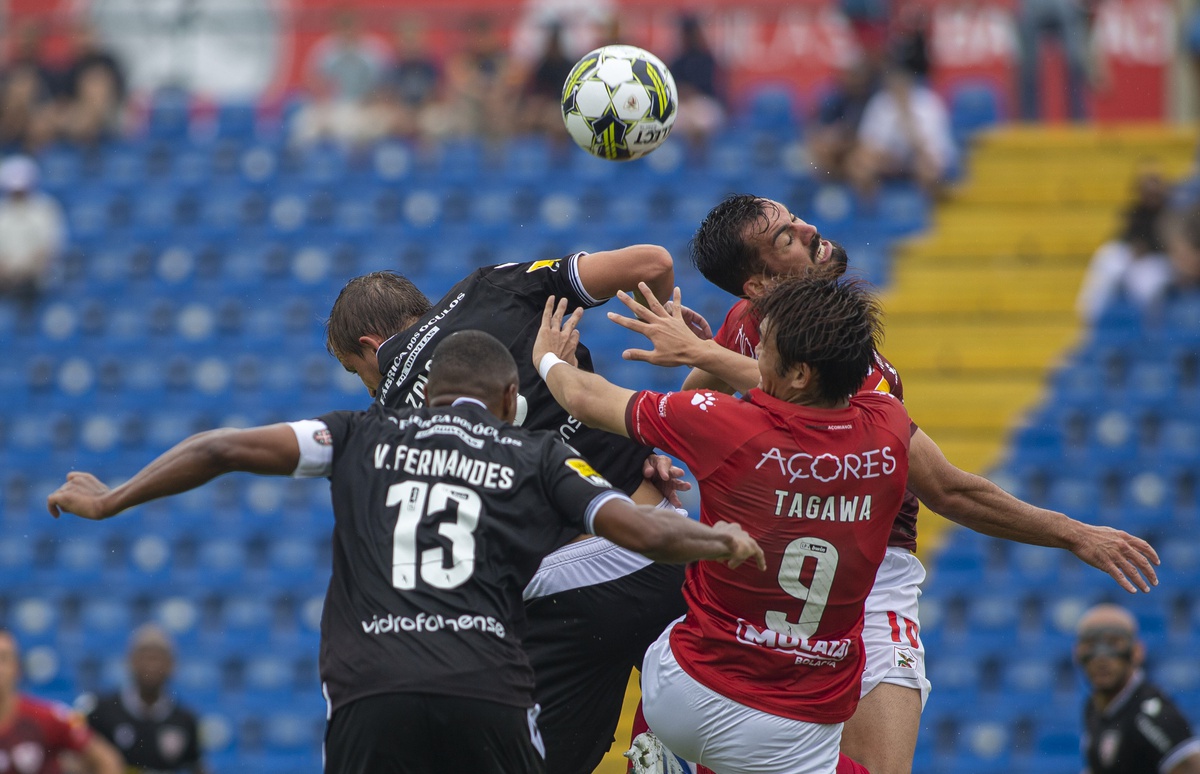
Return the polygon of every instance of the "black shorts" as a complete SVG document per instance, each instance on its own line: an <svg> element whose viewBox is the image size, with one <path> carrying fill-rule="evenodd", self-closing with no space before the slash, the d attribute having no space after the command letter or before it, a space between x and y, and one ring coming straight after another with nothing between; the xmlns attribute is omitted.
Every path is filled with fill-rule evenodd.
<svg viewBox="0 0 1200 774"><path fill-rule="evenodd" d="M535 672L535 700L542 706L538 722L545 743L547 771L551 774L591 774L613 743L631 670L640 667L646 650L670 623L687 610L682 596L684 566L652 564L623 577L530 600L526 603L527 627L523 643Z"/></svg>
<svg viewBox="0 0 1200 774"><path fill-rule="evenodd" d="M418 694L379 694L354 701L335 710L325 735L326 774L443 774L447 772L468 772L472 774L543 774L545 769L534 711L482 700Z"/></svg>

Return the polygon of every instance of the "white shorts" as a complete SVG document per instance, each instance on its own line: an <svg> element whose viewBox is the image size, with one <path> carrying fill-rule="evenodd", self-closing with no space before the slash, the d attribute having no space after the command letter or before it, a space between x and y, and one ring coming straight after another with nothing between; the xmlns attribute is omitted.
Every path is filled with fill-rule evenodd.
<svg viewBox="0 0 1200 774"><path fill-rule="evenodd" d="M863 674L861 695L865 696L882 682L920 690L923 707L931 686L925 674L925 651L920 636L918 600L921 593L920 586L926 575L923 565L912 553L904 549L889 547L877 573L874 585L865 602L863 638L866 661Z"/></svg>
<svg viewBox="0 0 1200 774"><path fill-rule="evenodd" d="M649 727L672 753L725 774L835 774L843 724L814 724L778 716L745 706L699 683L679 666L670 648L669 636L676 620L647 651L641 673L643 711Z"/></svg>

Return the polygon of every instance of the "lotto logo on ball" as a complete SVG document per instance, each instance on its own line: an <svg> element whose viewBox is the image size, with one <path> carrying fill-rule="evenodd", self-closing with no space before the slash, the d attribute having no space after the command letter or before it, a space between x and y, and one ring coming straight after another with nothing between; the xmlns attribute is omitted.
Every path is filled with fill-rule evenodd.
<svg viewBox="0 0 1200 774"><path fill-rule="evenodd" d="M562 98L562 112L567 131L580 147L601 158L620 161L638 158L652 151L665 141L675 120L678 100L674 79L661 60L644 50L633 46L613 45L590 52L575 65L565 83Z"/></svg>

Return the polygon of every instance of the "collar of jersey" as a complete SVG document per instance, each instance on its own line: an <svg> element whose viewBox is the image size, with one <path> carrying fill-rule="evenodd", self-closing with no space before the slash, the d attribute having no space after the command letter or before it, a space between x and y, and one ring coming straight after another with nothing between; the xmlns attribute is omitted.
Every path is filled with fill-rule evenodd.
<svg viewBox="0 0 1200 774"><path fill-rule="evenodd" d="M454 400L451 405L455 407L466 404L473 404L485 409L485 410L489 410L485 403L475 398L463 396L465 397L460 397Z"/></svg>
<svg viewBox="0 0 1200 774"><path fill-rule="evenodd" d="M856 417L859 411L852 405L843 408L833 409L826 409L802 405L779 399L758 388L754 388L749 391L748 396L750 402L771 410L801 415L807 418L823 422L830 421L850 420Z"/></svg>
<svg viewBox="0 0 1200 774"><path fill-rule="evenodd" d="M1113 716L1129 701L1132 696L1144 682L1144 673L1139 669L1132 674L1128 683L1114 698L1104 710L1103 715L1107 717Z"/></svg>

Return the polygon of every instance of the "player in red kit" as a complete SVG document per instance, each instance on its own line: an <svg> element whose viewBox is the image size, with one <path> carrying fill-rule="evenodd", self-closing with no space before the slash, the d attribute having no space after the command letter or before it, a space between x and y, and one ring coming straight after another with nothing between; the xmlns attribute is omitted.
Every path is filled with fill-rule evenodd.
<svg viewBox="0 0 1200 774"><path fill-rule="evenodd" d="M896 520L887 553L865 607L864 640L868 657L862 683L863 699L843 735L842 750L877 774L904 774L910 770L923 704L928 692L917 604L925 571L915 556L917 496L932 510L967 527L995 537L1071 550L1082 560L1110 574L1126 591L1147 590L1156 580L1153 567L1158 557L1147 543L1120 531L1086 524L1021 502L981 477L962 471L950 464L930 437L914 425L910 448L909 492ZM752 304L780 278L823 265L843 272L848 258L840 246L821 238L816 229L774 201L740 194L728 198L710 212L692 242L693 261L709 281L741 298L712 340L702 340L707 325L683 310L677 293L671 312L653 302L644 307L626 296L622 298L638 320L609 315L611 319L652 339L654 350L629 350L625 357L668 366L693 366L683 387L745 392L757 384L759 368L752 358L759 339L760 317ZM903 400L903 384L895 368L877 352L875 362L860 390L888 392Z"/></svg>
<svg viewBox="0 0 1200 774"><path fill-rule="evenodd" d="M0 772L7 774L59 774L62 770L59 759L62 754L73 754L82 760L90 774L120 774L124 763L115 749L91 733L84 718L65 707L23 695L17 691L20 670L17 644L10 632L0 630Z"/></svg>
<svg viewBox="0 0 1200 774"><path fill-rule="evenodd" d="M761 385L742 400L711 390L664 394L626 390L578 369L559 366L573 353L578 312L562 324L563 307L548 309L533 355L556 400L581 422L651 444L686 461L700 483L702 523L730 519L757 537L767 557L767 571L714 572L690 565L684 590L689 611L646 652L642 673L645 716L660 739L676 754L718 771L832 774L837 768L841 727L858 705L864 657L861 637L863 605L886 549L889 533L903 497L907 474L910 422L899 400L880 392L853 394L869 372L880 327L878 307L863 285L825 272L780 282L760 303L765 322L759 362Z"/></svg>

